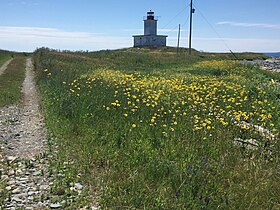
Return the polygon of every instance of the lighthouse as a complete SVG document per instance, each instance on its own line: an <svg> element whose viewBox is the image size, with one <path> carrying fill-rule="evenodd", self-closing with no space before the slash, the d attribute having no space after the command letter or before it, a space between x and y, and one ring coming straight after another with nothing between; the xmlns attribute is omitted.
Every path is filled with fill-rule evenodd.
<svg viewBox="0 0 280 210"><path fill-rule="evenodd" d="M134 47L153 46L166 46L166 35L157 35L157 21L158 21L157 17L154 16L154 12L150 10L150 11L147 12L147 16L144 19L144 35L134 35Z"/></svg>

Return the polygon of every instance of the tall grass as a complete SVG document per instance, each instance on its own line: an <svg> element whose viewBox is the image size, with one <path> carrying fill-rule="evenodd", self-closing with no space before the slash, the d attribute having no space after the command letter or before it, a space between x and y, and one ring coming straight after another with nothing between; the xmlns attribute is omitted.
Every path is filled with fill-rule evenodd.
<svg viewBox="0 0 280 210"><path fill-rule="evenodd" d="M11 59L12 55L10 52L6 51L0 50L0 68L10 57Z"/></svg>
<svg viewBox="0 0 280 210"><path fill-rule="evenodd" d="M25 75L25 66L26 58L22 56L16 56L13 61L9 64L7 68L4 72L0 77L0 107L16 103L21 99L21 91L22 83L24 79Z"/></svg>
<svg viewBox="0 0 280 210"><path fill-rule="evenodd" d="M52 164L53 170L58 172L67 168L67 178L63 180L65 188L70 186L77 174L93 191L99 193L101 206L105 209L261 209L279 208L279 175L277 171L279 164L279 107L277 87L277 74L269 74L252 66L245 66L233 61L220 61L221 55L211 55L210 61L205 61L199 53L187 60L185 55L179 57L170 49L161 48L151 49L144 48L90 53L61 53L44 49L38 50L34 55L36 65L38 82L43 98L43 106L46 113L47 126L52 134L51 149L58 149L57 158ZM245 140L254 139L255 146L251 146L244 143L242 147L235 142L236 138ZM256 125L269 130L270 138L257 130ZM64 162L72 164L65 166Z"/></svg>

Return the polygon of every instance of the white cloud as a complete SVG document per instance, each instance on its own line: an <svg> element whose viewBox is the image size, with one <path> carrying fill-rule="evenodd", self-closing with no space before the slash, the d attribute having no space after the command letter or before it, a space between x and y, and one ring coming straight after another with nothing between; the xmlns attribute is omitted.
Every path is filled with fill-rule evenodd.
<svg viewBox="0 0 280 210"><path fill-rule="evenodd" d="M31 0L25 1L11 0L9 0L8 5L13 6L17 5L28 6L37 6L40 4L36 1L29 1Z"/></svg>
<svg viewBox="0 0 280 210"><path fill-rule="evenodd" d="M73 38L77 37L82 38L88 38L94 35L94 34L83 32L68 32L53 28L49 28L29 27L12 27L0 26L0 36L12 36L31 37L51 38Z"/></svg>
<svg viewBox="0 0 280 210"><path fill-rule="evenodd" d="M219 25L226 25L240 27L250 27L261 28L276 29L280 29L280 25L272 24L257 23L253 23L239 22L227 21L224 21L216 23Z"/></svg>
<svg viewBox="0 0 280 210"><path fill-rule="evenodd" d="M0 26L0 47L4 49L19 51L33 51L37 48L42 46L47 47L58 49L81 50L91 50L108 49L112 49L132 46L132 37L118 37L108 36L104 35L85 32L74 32L76 31L69 32L53 28L26 27L16 27Z"/></svg>

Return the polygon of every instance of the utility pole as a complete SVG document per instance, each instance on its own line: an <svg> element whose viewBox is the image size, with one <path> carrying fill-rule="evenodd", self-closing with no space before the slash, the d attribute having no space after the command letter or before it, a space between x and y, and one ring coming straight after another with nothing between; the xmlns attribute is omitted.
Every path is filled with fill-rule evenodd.
<svg viewBox="0 0 280 210"><path fill-rule="evenodd" d="M179 55L179 51L180 39L180 23L179 25L178 37L177 48L177 57Z"/></svg>
<svg viewBox="0 0 280 210"><path fill-rule="evenodd" d="M191 41L192 37L192 18L193 14L195 11L195 9L193 9L193 0L191 0L190 5L190 27L189 42L189 55L191 55L191 45L192 39Z"/></svg>

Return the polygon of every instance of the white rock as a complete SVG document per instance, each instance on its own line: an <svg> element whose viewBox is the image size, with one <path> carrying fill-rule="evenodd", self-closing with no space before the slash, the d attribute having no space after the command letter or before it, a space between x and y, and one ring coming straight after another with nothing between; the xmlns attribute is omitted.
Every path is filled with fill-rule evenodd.
<svg viewBox="0 0 280 210"><path fill-rule="evenodd" d="M18 180L20 181L25 182L29 180L27 177L23 177Z"/></svg>
<svg viewBox="0 0 280 210"><path fill-rule="evenodd" d="M23 173L21 169L19 169L15 172L18 174L22 174Z"/></svg>
<svg viewBox="0 0 280 210"><path fill-rule="evenodd" d="M7 184L10 185L15 185L15 181L14 180L10 180L10 182L9 180Z"/></svg>
<svg viewBox="0 0 280 210"><path fill-rule="evenodd" d="M7 159L9 162L12 162L16 160L18 158L14 156L8 156Z"/></svg>
<svg viewBox="0 0 280 210"><path fill-rule="evenodd" d="M37 194L37 192L33 191L29 191L28 194L28 196L31 196Z"/></svg>
<svg viewBox="0 0 280 210"><path fill-rule="evenodd" d="M40 176L41 175L41 171L37 171L32 174L35 176Z"/></svg>
<svg viewBox="0 0 280 210"><path fill-rule="evenodd" d="M41 185L40 188L40 190L44 190L48 189L49 186L47 185Z"/></svg>
<svg viewBox="0 0 280 210"><path fill-rule="evenodd" d="M29 200L34 200L34 197L33 196L29 196L28 199Z"/></svg>
<svg viewBox="0 0 280 210"><path fill-rule="evenodd" d="M50 204L50 208L53 209L61 208L63 206L59 203L52 203L54 204Z"/></svg>
<svg viewBox="0 0 280 210"><path fill-rule="evenodd" d="M14 201L18 203L22 203L23 201L23 200L16 196L14 197L12 197L12 201Z"/></svg>
<svg viewBox="0 0 280 210"><path fill-rule="evenodd" d="M11 186L7 186L5 189L8 191L9 191L13 188Z"/></svg>
<svg viewBox="0 0 280 210"><path fill-rule="evenodd" d="M21 192L20 188L17 188L13 190L12 193L13 194L17 194Z"/></svg>
<svg viewBox="0 0 280 210"><path fill-rule="evenodd" d="M74 189L81 190L83 189L83 185L82 185L79 183L75 183L74 187L76 188Z"/></svg>
<svg viewBox="0 0 280 210"><path fill-rule="evenodd" d="M15 174L15 171L12 169L11 168L8 172L8 175L11 176Z"/></svg>
<svg viewBox="0 0 280 210"><path fill-rule="evenodd" d="M7 175L2 175L1 178L3 180L5 180L9 178Z"/></svg>

